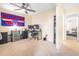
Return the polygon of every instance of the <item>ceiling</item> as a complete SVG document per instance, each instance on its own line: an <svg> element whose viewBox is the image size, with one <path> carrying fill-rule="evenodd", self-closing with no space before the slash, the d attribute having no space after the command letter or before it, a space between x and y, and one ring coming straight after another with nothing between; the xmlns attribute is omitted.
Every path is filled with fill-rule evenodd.
<svg viewBox="0 0 79 59"><path fill-rule="evenodd" d="M64 8L66 9L70 9L74 7L79 7L79 3L64 3Z"/></svg>
<svg viewBox="0 0 79 59"><path fill-rule="evenodd" d="M35 10L36 12L35 13L31 12L31 14L35 14L38 13L49 10L55 10L56 9L56 5L53 3L30 3L31 7L31 9ZM10 4L11 3L0 3L0 6L6 9L10 10L15 11L14 9L18 9L19 8L15 6ZM23 13L25 12L22 10L16 10L16 12ZM19 3L13 3L20 6L23 4ZM30 13L30 12L29 11L29 13Z"/></svg>

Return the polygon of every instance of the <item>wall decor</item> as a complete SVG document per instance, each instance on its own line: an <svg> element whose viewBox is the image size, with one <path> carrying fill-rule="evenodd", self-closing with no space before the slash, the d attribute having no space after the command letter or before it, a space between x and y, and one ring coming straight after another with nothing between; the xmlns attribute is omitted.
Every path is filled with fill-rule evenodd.
<svg viewBox="0 0 79 59"><path fill-rule="evenodd" d="M15 26L13 25L20 26L25 26L25 22L24 17L15 15L10 14L2 12L1 13L1 25L4 26Z"/></svg>

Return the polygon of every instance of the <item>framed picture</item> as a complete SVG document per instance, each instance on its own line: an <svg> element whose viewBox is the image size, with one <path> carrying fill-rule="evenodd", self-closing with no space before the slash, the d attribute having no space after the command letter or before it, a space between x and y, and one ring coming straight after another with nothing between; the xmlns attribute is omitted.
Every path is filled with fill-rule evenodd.
<svg viewBox="0 0 79 59"><path fill-rule="evenodd" d="M4 26L15 26L13 25L20 26L25 26L25 22L24 17L15 15L10 14L2 12L1 13L1 25Z"/></svg>

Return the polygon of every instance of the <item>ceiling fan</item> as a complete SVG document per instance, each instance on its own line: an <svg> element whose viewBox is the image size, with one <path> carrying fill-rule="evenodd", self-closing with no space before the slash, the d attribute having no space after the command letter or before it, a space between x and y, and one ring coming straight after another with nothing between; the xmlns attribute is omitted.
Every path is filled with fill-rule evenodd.
<svg viewBox="0 0 79 59"><path fill-rule="evenodd" d="M20 3L23 5L20 6L13 3L9 3L12 5L19 7L19 9L14 9L16 10L20 10L24 9L26 11L24 11L27 15L29 10L31 12L37 12L35 10L29 9L27 8L31 6L30 5L29 3Z"/></svg>

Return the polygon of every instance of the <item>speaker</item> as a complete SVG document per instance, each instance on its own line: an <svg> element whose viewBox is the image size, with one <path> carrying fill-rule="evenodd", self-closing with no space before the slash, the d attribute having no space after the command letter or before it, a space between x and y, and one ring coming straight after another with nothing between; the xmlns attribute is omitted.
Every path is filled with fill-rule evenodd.
<svg viewBox="0 0 79 59"><path fill-rule="evenodd" d="M8 38L7 35L8 37L7 32L1 32L2 38L0 41L0 44L7 43L8 42Z"/></svg>

